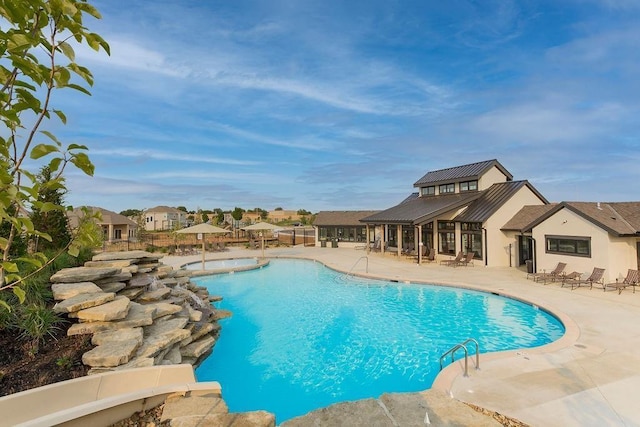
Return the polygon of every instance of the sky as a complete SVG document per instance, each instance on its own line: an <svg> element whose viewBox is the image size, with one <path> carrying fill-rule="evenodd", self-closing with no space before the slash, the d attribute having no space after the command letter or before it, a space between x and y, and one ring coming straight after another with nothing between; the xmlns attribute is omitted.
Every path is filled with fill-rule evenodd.
<svg viewBox="0 0 640 427"><path fill-rule="evenodd" d="M103 19L86 18L85 25L110 43L111 56L76 46L76 61L92 70L95 80L90 97L71 91L57 91L52 103L67 114L67 126L47 124L61 141L86 145L96 169L93 178L69 168L67 204L99 206L117 212L127 209L147 209L158 205L183 206L190 210L241 207L245 209L372 210L391 208L415 190L412 184L429 171L496 158L517 180L526 179L550 201L640 201L640 1L633 0L501 0L398 1L388 0L285 0L171 1L93 0Z"/></svg>

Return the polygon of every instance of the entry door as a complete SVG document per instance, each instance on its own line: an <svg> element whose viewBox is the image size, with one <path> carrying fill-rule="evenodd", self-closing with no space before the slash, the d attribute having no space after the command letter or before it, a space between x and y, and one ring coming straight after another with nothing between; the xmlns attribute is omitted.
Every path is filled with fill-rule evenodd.
<svg viewBox="0 0 640 427"><path fill-rule="evenodd" d="M527 236L518 236L518 259L519 265L524 265L526 260L531 260L533 255L532 252L532 241L531 237Z"/></svg>

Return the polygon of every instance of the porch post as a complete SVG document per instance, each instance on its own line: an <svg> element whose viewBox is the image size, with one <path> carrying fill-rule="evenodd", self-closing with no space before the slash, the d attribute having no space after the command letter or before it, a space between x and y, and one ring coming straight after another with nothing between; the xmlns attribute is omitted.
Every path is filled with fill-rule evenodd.
<svg viewBox="0 0 640 427"><path fill-rule="evenodd" d="M399 224L397 226L397 254L399 258L401 255L403 240L402 230L402 226L403 225Z"/></svg>
<svg viewBox="0 0 640 427"><path fill-rule="evenodd" d="M417 238L418 242L417 246L418 256L418 260L417 262L419 266L421 264L422 250L423 245L422 238L422 234L421 229L422 229L421 225L417 225L417 234L418 234Z"/></svg>
<svg viewBox="0 0 640 427"><path fill-rule="evenodd" d="M381 246L380 251L381 249L381 254L383 254L385 253L385 249L387 234L388 226L387 224L383 224L381 230Z"/></svg>

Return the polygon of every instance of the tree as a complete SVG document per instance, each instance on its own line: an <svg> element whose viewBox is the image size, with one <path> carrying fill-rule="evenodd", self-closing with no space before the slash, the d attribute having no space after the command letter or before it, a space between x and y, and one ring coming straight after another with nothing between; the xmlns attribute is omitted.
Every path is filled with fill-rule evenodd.
<svg viewBox="0 0 640 427"><path fill-rule="evenodd" d="M34 207L31 217L34 228L39 231L47 234L51 237L51 241L44 239L36 239L35 251L39 251L60 249L67 246L71 240L71 235L67 217L64 211L59 209L55 209L44 211L40 208ZM47 203L57 206L63 206L66 192L63 178L54 179L53 175L49 166L43 166L40 171L37 177L39 184L38 201L44 204Z"/></svg>
<svg viewBox="0 0 640 427"><path fill-rule="evenodd" d="M204 223L208 223L209 219L209 218L208 214L203 212L201 216L203 224Z"/></svg>
<svg viewBox="0 0 640 427"><path fill-rule="evenodd" d="M84 25L85 16L100 18L99 12L85 0L0 0L0 16L3 22L0 31L0 226L9 228L8 235L0 237L0 291L11 289L21 302L26 298L20 266L27 262L39 270L53 261L38 253L16 258L11 253L19 235L52 241L51 235L35 228L32 219L19 213L30 207L45 213L55 210L64 211L65 207L37 199L43 185L34 173L29 171L25 159L30 158L47 166L51 173L51 186L64 190L64 182L61 178L69 163L89 175L93 175L94 167L86 153L88 147L72 143L65 145L43 126L50 120L55 119L66 125L66 115L54 106L52 97L55 90L70 89L90 95L86 86L93 86L93 76L89 70L75 62L74 45L86 44L96 51L103 50L109 54L109 46L100 36L89 31ZM85 237L81 233L66 247L71 255L77 255ZM1 298L0 303L5 309L9 307Z"/></svg>
<svg viewBox="0 0 640 427"><path fill-rule="evenodd" d="M120 215L126 216L127 217L136 218L142 215L143 211L138 209L127 209L120 212Z"/></svg>
<svg viewBox="0 0 640 427"><path fill-rule="evenodd" d="M176 207L177 210L184 211L182 212L188 213L188 211L186 207L182 206L180 206Z"/></svg>
<svg viewBox="0 0 640 427"><path fill-rule="evenodd" d="M244 209L237 207L235 207L231 214L234 219L238 221L241 220L245 211Z"/></svg>

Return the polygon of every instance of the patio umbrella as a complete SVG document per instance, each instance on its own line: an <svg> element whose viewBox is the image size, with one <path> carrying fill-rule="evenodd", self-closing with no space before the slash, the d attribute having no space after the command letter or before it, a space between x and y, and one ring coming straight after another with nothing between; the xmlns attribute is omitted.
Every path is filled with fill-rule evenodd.
<svg viewBox="0 0 640 427"><path fill-rule="evenodd" d="M259 231L274 230L282 228L277 226L276 225L264 222L260 222L246 227L241 228L247 231ZM262 251L262 258L264 258L264 234L262 233L261 245Z"/></svg>
<svg viewBox="0 0 640 427"><path fill-rule="evenodd" d="M204 234L218 234L229 233L231 230L226 230L219 227L215 226L205 223L201 223L193 226L182 229L176 231L176 233L185 234L202 234L202 270L206 269L205 268L205 241Z"/></svg>

